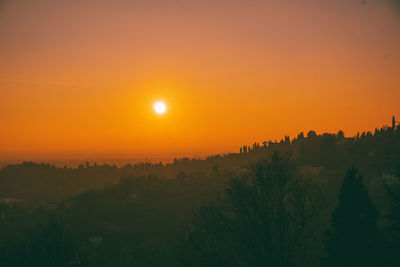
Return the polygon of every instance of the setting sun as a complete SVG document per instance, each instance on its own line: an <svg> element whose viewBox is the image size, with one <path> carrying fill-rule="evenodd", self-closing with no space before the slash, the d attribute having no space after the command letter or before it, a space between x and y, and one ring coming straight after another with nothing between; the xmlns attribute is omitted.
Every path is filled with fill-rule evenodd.
<svg viewBox="0 0 400 267"><path fill-rule="evenodd" d="M283 1L279 0L134 0L94 0L82 1L60 0L0 0L0 267L29 266L213 266L333 267L338 266L400 266L400 104L400 0Z"/></svg>
<svg viewBox="0 0 400 267"><path fill-rule="evenodd" d="M167 107L165 103L163 102L156 102L153 107L155 112L160 115L165 113L167 109Z"/></svg>

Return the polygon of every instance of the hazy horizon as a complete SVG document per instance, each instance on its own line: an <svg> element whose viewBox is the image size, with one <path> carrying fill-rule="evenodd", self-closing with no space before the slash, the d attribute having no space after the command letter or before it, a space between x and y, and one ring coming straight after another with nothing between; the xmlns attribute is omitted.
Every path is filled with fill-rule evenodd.
<svg viewBox="0 0 400 267"><path fill-rule="evenodd" d="M176 159L186 158L195 159L205 159L209 156L216 155L226 155L230 153L239 153L239 146L236 149L228 151L217 151L213 153L206 152L200 153L178 153L170 152L147 154L123 153L118 153L86 154L67 154L63 153L50 155L33 154L29 155L15 155L4 157L0 157L0 169L5 166L11 164L20 164L24 162L46 163L60 167L66 166L75 168L81 165L88 163L91 165L95 164L100 165L105 164L120 167L130 164L145 163L143 162L157 163L161 162L164 164L171 163ZM390 127L390 123L385 123L370 129L361 129L356 133L371 132L382 127ZM255 142L261 143L268 140L279 142L285 138L283 135L281 138L275 139L252 140L250 143L241 145L248 145ZM319 136L326 133L331 134L336 134L340 129L335 132L316 132ZM313 131L311 128L310 130L298 132L298 134L302 133L306 136L309 131ZM352 138L357 136L357 134L349 135L344 132L345 137L349 137ZM298 135L294 135L288 137L292 139Z"/></svg>
<svg viewBox="0 0 400 267"><path fill-rule="evenodd" d="M2 1L0 9L0 120L2 127L0 134L0 158L85 155L139 155L176 154L190 155L235 152L241 145L266 139L278 140L286 135L295 136L301 131L332 132L342 130L350 137L361 129L372 130L387 122L392 115L400 116L398 101L400 93L400 10L395 1L386 0L306 1L190 1L186 2L153 0L149 1L94 1L74 2L61 0L56 2L47 0L35 1ZM164 101L168 108L165 114L157 115L151 106L157 101Z"/></svg>
<svg viewBox="0 0 400 267"><path fill-rule="evenodd" d="M358 266L400 266L400 131L400 0L19 0L0 0L0 267L30 266L120 267L143 266L184 267L223 266L319 267Z"/></svg>

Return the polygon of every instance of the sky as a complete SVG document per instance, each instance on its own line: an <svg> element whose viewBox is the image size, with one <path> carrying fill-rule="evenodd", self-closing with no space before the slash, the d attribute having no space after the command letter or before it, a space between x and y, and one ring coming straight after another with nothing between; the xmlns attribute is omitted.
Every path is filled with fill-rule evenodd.
<svg viewBox="0 0 400 267"><path fill-rule="evenodd" d="M251 0L112 0L81 0L0 0L0 159L39 157L91 157L143 155L199 155L236 152L241 145L283 138L314 130L318 133L344 131L348 136L390 123L393 115L400 116L400 1L390 0L305 0L301 1L283 0L267 1ZM164 101L168 107L166 114L158 115L151 108L155 101Z"/></svg>

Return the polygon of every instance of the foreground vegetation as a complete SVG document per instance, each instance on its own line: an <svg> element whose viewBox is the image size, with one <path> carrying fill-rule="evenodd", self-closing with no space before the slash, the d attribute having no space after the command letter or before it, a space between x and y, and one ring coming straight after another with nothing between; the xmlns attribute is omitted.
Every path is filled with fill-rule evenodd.
<svg viewBox="0 0 400 267"><path fill-rule="evenodd" d="M26 163L6 166L0 172L0 266L243 266L398 266L400 262L398 256L400 229L400 128L394 121L391 127L384 127L372 133L363 133L351 138L345 137L343 133L318 135L311 130L306 136L302 132L294 139L286 138L278 142L269 141L241 147L240 153L210 156L206 159L178 159L169 164L155 164L145 163L121 167L88 165L77 168L59 168L46 164Z"/></svg>

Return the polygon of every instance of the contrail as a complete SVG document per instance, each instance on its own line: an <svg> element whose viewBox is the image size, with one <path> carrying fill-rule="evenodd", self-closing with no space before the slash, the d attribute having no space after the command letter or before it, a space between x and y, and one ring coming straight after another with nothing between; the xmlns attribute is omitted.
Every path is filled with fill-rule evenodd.
<svg viewBox="0 0 400 267"><path fill-rule="evenodd" d="M93 87L93 85L87 84L76 83L60 82L39 81L32 80L0 80L0 82L5 82L22 83L29 83L38 84L55 85L63 85L70 86L87 87Z"/></svg>

